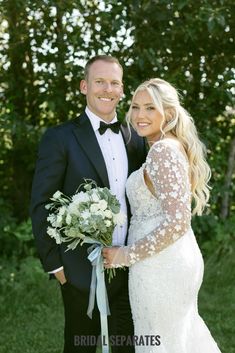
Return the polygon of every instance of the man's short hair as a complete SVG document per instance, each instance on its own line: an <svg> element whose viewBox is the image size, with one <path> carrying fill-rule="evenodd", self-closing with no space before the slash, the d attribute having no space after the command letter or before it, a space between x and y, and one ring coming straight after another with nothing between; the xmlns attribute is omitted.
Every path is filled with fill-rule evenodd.
<svg viewBox="0 0 235 353"><path fill-rule="evenodd" d="M88 78L90 68L93 63L97 61L102 61L110 63L116 63L121 69L123 73L123 69L122 66L117 58L109 55L97 55L88 60L85 66L84 73L84 77L86 81Z"/></svg>

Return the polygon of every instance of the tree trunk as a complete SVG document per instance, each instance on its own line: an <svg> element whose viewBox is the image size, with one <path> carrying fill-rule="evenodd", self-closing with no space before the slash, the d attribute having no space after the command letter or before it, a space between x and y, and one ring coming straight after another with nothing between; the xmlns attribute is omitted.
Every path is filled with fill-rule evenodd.
<svg viewBox="0 0 235 353"><path fill-rule="evenodd" d="M227 172L225 176L224 188L224 194L222 199L221 210L220 215L223 220L227 218L229 214L229 210L230 206L229 198L231 189L231 185L233 172L235 168L235 135L231 141L229 153L228 164Z"/></svg>
<svg viewBox="0 0 235 353"><path fill-rule="evenodd" d="M68 120L68 112L66 98L67 88L68 84L65 78L66 72L66 67L65 63L66 57L67 45L64 38L65 32L64 26L62 21L63 15L65 11L65 7L63 1L60 1L56 3L57 16L56 14L56 25L55 31L57 35L56 43L58 50L56 61L56 66L57 76L55 81L56 93L56 114L60 122Z"/></svg>

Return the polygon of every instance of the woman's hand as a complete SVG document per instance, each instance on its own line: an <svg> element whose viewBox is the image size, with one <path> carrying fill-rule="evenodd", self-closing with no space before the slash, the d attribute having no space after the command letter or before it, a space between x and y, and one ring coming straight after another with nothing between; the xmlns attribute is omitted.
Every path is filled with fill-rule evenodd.
<svg viewBox="0 0 235 353"><path fill-rule="evenodd" d="M104 265L106 269L112 268L116 268L125 266L129 266L128 261L128 250L127 252L128 247L126 246L119 247L115 246L116 247L111 247L103 248L102 253L104 260Z"/></svg>
<svg viewBox="0 0 235 353"><path fill-rule="evenodd" d="M113 261L115 258L117 253L120 248L121 247L110 247L106 248L103 248L102 253L104 260L104 265L106 269L116 267L114 266L113 265Z"/></svg>

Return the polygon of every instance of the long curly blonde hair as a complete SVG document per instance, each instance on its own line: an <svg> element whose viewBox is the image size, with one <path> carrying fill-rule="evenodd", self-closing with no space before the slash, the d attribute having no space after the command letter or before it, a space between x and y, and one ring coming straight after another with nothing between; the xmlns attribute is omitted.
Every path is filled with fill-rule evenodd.
<svg viewBox="0 0 235 353"><path fill-rule="evenodd" d="M191 189L193 201L193 214L201 215L209 199L210 191L208 184L211 174L210 168L205 158L206 154L206 149L204 145L200 140L192 116L181 106L179 94L176 89L169 83L164 80L157 78L153 78L141 84L136 90L133 95L132 102L139 91L147 91L150 95L157 110L163 115L163 120L161 126L162 139L168 133L170 133L178 139L185 151L189 161L190 175ZM127 114L127 121L129 125L131 123L132 107L132 103Z"/></svg>

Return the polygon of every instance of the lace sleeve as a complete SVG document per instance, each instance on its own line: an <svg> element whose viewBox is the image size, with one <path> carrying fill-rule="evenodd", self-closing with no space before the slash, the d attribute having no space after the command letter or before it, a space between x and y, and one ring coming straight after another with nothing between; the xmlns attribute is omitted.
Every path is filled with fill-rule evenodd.
<svg viewBox="0 0 235 353"><path fill-rule="evenodd" d="M161 205L162 213L162 220L154 230L143 238L131 245L119 248L112 260L112 267L129 266L141 260L160 252L180 238L189 229L191 220L191 198L190 185L188 173L188 164L179 150L176 150L177 146L161 141L155 144L151 149L147 158L145 168L145 172L151 181L154 188L154 195Z"/></svg>

